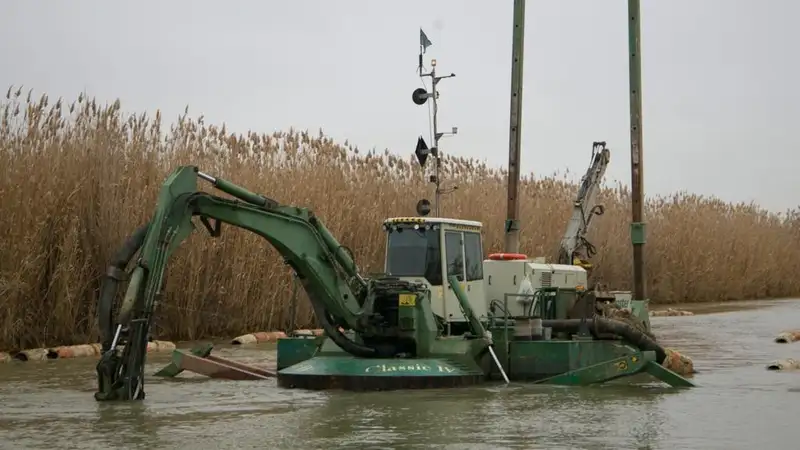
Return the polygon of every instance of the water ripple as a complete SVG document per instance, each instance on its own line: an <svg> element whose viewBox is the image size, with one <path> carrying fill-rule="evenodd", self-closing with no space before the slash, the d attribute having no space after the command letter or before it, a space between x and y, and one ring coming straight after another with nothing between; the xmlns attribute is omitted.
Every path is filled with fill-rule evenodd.
<svg viewBox="0 0 800 450"><path fill-rule="evenodd" d="M379 393L310 392L277 389L274 381L256 382L219 381L196 377L172 381L148 379L146 401L127 404L100 404L94 401L94 362L77 360L3 365L0 369L0 449L104 449L111 448L150 449L333 449L337 448L384 449L618 449L633 448L672 449L795 448L798 436L793 419L800 399L800 373L767 372L763 366L773 359L800 356L800 345L782 345L771 343L775 332L800 325L800 302L778 302L768 308L675 318L653 318L654 329L661 341L692 356L696 363L698 389L675 391L651 383L634 386L620 383L584 388L546 387L515 383L509 386L490 385L467 389ZM274 349L223 348L220 354L254 362L274 359ZM167 360L156 356L147 367L150 374Z"/></svg>

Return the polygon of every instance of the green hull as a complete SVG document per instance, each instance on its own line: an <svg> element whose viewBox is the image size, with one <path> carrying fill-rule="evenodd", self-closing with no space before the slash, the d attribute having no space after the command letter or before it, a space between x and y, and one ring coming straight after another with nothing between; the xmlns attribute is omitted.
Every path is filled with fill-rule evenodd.
<svg viewBox="0 0 800 450"><path fill-rule="evenodd" d="M454 350L449 354L443 352L427 358L397 359L358 358L346 353L324 336L315 339L303 338L283 338L278 341L278 383L280 387L312 389L379 390L434 388L468 386L491 380L502 380L502 375L487 353L480 352L479 341L469 341L459 338L441 339L440 349ZM621 341L582 339L576 336L569 340L505 341L503 331L494 329L496 355L510 381L563 385L588 385L602 383L640 373L647 373L656 379L675 387L692 387L691 382L657 363L655 353L651 351L642 351Z"/></svg>
<svg viewBox="0 0 800 450"><path fill-rule="evenodd" d="M323 337L288 337L278 339L277 344L277 370L280 371L286 368L300 363L313 357L317 351L320 345L325 338Z"/></svg>
<svg viewBox="0 0 800 450"><path fill-rule="evenodd" d="M524 320L517 324L504 318L501 326L496 319L489 324L496 361L491 356L486 340L452 336L434 338L422 349L426 352L410 359L389 359L361 358L350 355L325 336L314 339L300 338L280 339L278 345L278 381L280 386L316 389L398 389L471 385L487 380L503 380L568 385L587 385L605 382L640 373L648 373L657 379L676 387L692 386L691 382L661 366L655 352L663 350L639 331L624 322L566 319L566 311L576 308L574 290L554 289L552 296L543 297L544 312L553 315L549 323L558 328L558 333L552 333L552 327L534 335ZM449 282L467 315L473 317L466 296L456 279ZM634 316L647 316L647 301L630 303ZM474 335L485 335L485 324L470 322ZM592 326L595 335L605 335L603 339L593 339ZM649 328L649 321L643 320L645 328Z"/></svg>
<svg viewBox="0 0 800 450"><path fill-rule="evenodd" d="M475 362L482 359L485 363L487 355L480 350L485 347L481 341L458 338L437 340L433 354L424 358L359 358L345 352L329 339L323 337L318 339L296 338L283 338L278 341L278 383L280 387L312 389L380 390L435 388L469 386L485 381L488 368Z"/></svg>
<svg viewBox="0 0 800 450"><path fill-rule="evenodd" d="M496 353L510 379L522 381L536 381L557 375L591 366L619 358L639 355L643 352L620 342L592 340L551 340L549 341L510 341L507 346L501 344L502 340L496 343ZM492 378L500 379L499 371L495 369L491 372Z"/></svg>
<svg viewBox="0 0 800 450"><path fill-rule="evenodd" d="M288 388L299 388L319 390L338 389L355 391L368 390L389 390L457 387L475 385L484 381L485 376L482 370L475 364L466 364L462 361L442 358L404 359L359 358L348 355L318 356L289 367L278 372L278 386Z"/></svg>

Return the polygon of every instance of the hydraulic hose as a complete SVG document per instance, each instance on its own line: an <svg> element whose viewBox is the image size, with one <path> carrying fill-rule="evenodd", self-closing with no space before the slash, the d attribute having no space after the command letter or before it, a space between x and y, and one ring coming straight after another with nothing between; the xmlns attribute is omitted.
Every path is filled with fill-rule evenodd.
<svg viewBox="0 0 800 450"><path fill-rule="evenodd" d="M113 317L112 318L114 300L116 295L119 282L123 281L125 268L136 253L142 246L150 224L148 223L138 228L124 243L120 249L115 255L107 269L106 275L103 280L101 286L100 295L98 301L98 317L99 325L102 337L102 349L104 352L110 349L113 339L114 332Z"/></svg>
<svg viewBox="0 0 800 450"><path fill-rule="evenodd" d="M666 350L643 332L628 324L617 320L596 317L592 319L568 319L542 320L542 326L551 328L555 332L577 332L582 323L586 324L596 337L601 334L612 334L621 337L628 342L643 351L654 351L656 354L656 360L660 365L666 358Z"/></svg>
<svg viewBox="0 0 800 450"><path fill-rule="evenodd" d="M367 358L379 356L376 349L364 346L352 341L346 336L331 322L327 313L323 307L316 302L312 302L312 306L316 316L320 323L320 325L326 334L330 337L332 341L345 351L355 356Z"/></svg>

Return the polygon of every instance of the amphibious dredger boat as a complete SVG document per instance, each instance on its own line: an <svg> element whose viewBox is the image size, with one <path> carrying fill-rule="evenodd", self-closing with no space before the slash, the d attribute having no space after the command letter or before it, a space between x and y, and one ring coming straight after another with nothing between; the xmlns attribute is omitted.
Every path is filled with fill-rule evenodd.
<svg viewBox="0 0 800 450"><path fill-rule="evenodd" d="M98 400L131 400L144 398L144 366L149 329L169 256L194 229L195 215L213 237L220 236L222 222L258 234L276 248L305 288L324 334L316 338L290 337L278 340L278 386L317 389L393 389L464 386L500 379L559 384L585 384L602 382L643 372L676 387L693 385L690 381L662 366L667 354L644 330L631 324L600 316L594 290L584 290L587 272L579 266L539 264L515 255L495 255L484 261L480 223L454 219L415 217L387 219L383 225L387 235L386 275L368 279L360 273L349 253L309 209L284 205L186 165L175 170L163 184L152 220L132 235L115 258L103 285L99 307L103 354L98 365ZM198 190L197 178L209 181L213 186L235 198L225 198ZM118 309L113 307L119 281L130 280ZM129 275L124 270L138 253ZM638 313L646 319L646 304Z"/></svg>
<svg viewBox="0 0 800 450"><path fill-rule="evenodd" d="M220 235L222 222L258 234L278 250L306 291L324 334L317 337L289 337L278 340L277 375L279 387L318 389L394 389L465 386L498 380L571 385L599 383L644 372L674 387L690 387L693 383L664 366L668 353L650 336L647 306L641 281L641 247L644 243L644 226L641 221L640 104L632 100L632 172L635 183L633 224L635 300L626 299L629 315L624 321L608 316L608 305L621 301L615 295L600 299L596 289L586 289L587 272L580 249L589 218L596 210L590 205L609 155L604 148L597 152L589 176L585 178L563 241L558 265L551 265L511 252L484 257L480 222L426 216L425 204L420 203L419 217L392 218L383 222L387 242L385 275L370 278L360 274L350 254L309 209L285 205L189 166L177 168L164 183L151 221L133 234L113 260L100 292L99 313L103 353L98 364L98 400L134 400L144 398L144 361L151 322L169 256L194 229L195 216L214 238ZM509 213L506 226L509 249L517 231L522 58L522 41L524 34L524 0L515 0L509 164ZM429 150L420 137L416 151L422 165L429 154L435 156L436 211L439 216L439 133L436 129L436 84L441 78L432 69L433 92L417 89L412 97L417 105L433 99L434 146ZM632 99L639 96L638 2L632 0L629 12ZM204 179L233 199L198 191L197 180ZM129 280L120 307L114 308L118 284ZM431 43L421 37L423 49Z"/></svg>

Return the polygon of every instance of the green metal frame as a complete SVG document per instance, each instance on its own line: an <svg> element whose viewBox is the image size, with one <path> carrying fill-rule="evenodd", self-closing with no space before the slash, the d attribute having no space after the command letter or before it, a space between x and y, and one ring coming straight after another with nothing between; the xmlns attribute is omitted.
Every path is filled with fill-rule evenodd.
<svg viewBox="0 0 800 450"><path fill-rule="evenodd" d="M509 298L518 294L507 294L503 300L503 317L490 316L488 325L495 352L503 369L511 380L553 385L581 386L599 384L644 373L673 387L683 388L696 386L691 381L657 363L655 353L651 351L642 351L621 340L598 340L588 336L575 335L559 339L546 339L535 341L514 341L512 330L515 321L506 314ZM314 370L322 371L345 370L336 365L335 356L344 356L342 351L327 339L319 348L311 340L299 338L284 338L279 341L278 359L280 370L288 364L298 364L288 369L312 370L310 366L296 363L301 360L318 360L322 366L313 366ZM554 302L558 301L558 293L571 291L554 288L545 288L531 295L546 299L545 294L550 293ZM497 367L483 363L481 367L489 380L499 380L501 375ZM469 355L462 362L478 356L478 352L455 351L451 348L446 351L436 354L446 358L453 354ZM544 311L551 311L550 318L561 318L555 305L544 307L547 302L542 301ZM451 281L456 286L454 290L461 304L467 302L466 294ZM454 338L438 340L443 346L452 345L457 342L470 342ZM351 360L347 357L350 365L357 367L361 364ZM411 374L419 372L404 370L396 373ZM482 328L474 331L483 334ZM429 363L422 366L431 367ZM533 305L534 312L538 309Z"/></svg>
<svg viewBox="0 0 800 450"><path fill-rule="evenodd" d="M493 318L489 323L498 324L489 329L493 337L496 354L509 378L516 381L532 381L538 383L565 385L587 385L603 383L624 377L645 373L673 387L694 387L694 383L657 363L654 352L644 352L620 340L598 340L582 336L571 336L561 339L530 341L514 341L511 331L515 321L507 315L509 295L503 301L503 313L502 322ZM499 379L499 371L493 369L489 376L493 379ZM558 288L551 288L550 292L558 292Z"/></svg>

